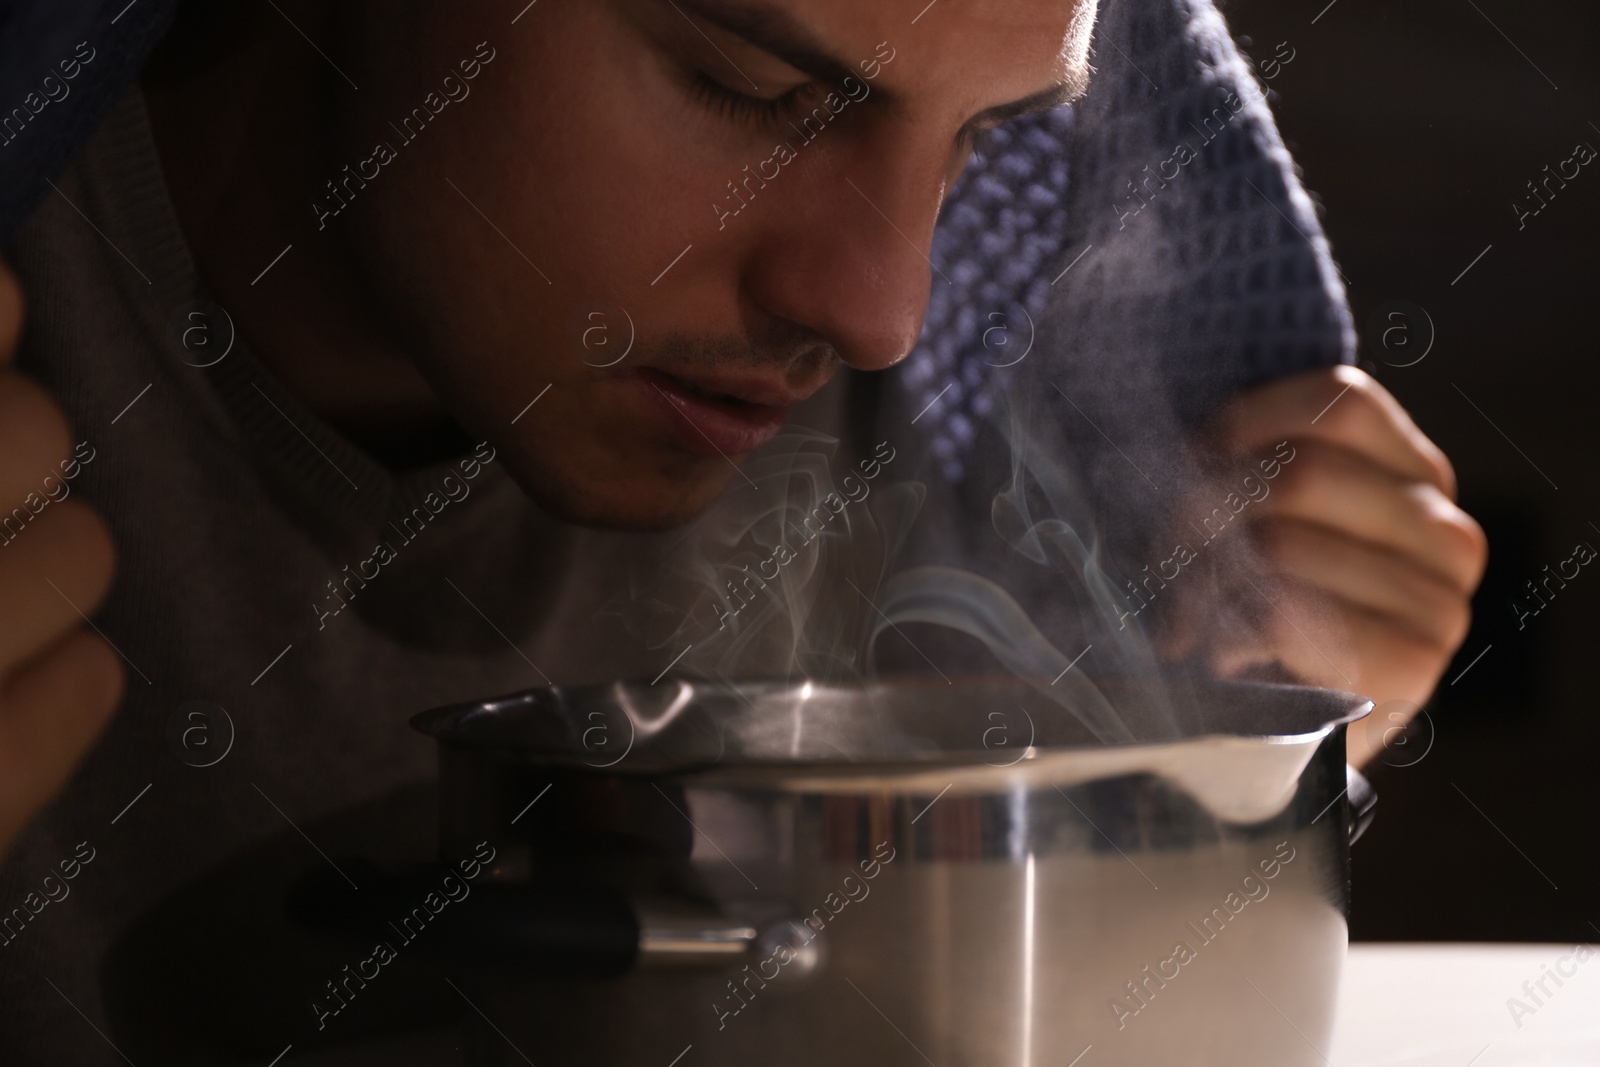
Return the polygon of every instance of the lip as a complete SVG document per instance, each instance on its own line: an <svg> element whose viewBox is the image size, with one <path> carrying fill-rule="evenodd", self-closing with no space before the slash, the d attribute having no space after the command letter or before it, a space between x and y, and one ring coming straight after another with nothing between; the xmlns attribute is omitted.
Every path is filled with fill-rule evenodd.
<svg viewBox="0 0 1600 1067"><path fill-rule="evenodd" d="M786 422L789 405L805 398L808 394L749 380L700 378L686 379L652 368L635 368L625 379L625 386L638 395L643 406L681 447L698 455L730 457L752 451L770 441Z"/></svg>

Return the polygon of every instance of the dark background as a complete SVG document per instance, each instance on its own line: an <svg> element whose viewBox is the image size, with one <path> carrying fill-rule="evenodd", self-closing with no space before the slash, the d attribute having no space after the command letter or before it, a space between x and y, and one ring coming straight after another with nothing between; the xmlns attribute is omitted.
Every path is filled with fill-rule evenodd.
<svg viewBox="0 0 1600 1067"><path fill-rule="evenodd" d="M1282 133L1324 209L1324 225L1350 288L1366 368L1395 393L1457 466L1463 506L1483 524L1492 544L1488 574L1475 603L1474 627L1427 711L1432 730L1421 730L1370 774L1380 796L1377 819L1354 851L1353 939L1600 941L1599 720L1594 693L1600 654L1600 560L1584 569L1520 629L1510 601L1585 540L1600 549L1600 477L1596 471L1595 309L1600 303L1600 158L1579 170L1520 231L1513 202L1536 207L1525 185L1569 158L1580 141L1600 149L1600 5L1572 0L1530 6L1498 0L1335 0L1232 0L1223 6L1243 51L1259 62L1292 48L1295 57L1267 83ZM1379 347L1383 306L1399 299L1423 308L1437 335L1431 351L1415 366ZM1414 339L1425 340L1426 322L1409 322Z"/></svg>

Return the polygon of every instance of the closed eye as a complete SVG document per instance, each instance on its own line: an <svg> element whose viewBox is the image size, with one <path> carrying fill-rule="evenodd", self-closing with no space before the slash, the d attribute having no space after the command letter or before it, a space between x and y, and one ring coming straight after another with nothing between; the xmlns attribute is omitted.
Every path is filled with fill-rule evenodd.
<svg viewBox="0 0 1600 1067"><path fill-rule="evenodd" d="M813 85L809 81L796 86L777 97L762 97L734 90L700 70L693 70L689 76L689 93L692 98L715 114L751 125L773 125L797 112L801 99Z"/></svg>

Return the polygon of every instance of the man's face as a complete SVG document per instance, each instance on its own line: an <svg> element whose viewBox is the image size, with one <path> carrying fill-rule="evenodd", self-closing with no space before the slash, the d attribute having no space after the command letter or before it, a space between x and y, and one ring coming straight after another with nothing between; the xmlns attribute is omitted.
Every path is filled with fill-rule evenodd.
<svg viewBox="0 0 1600 1067"><path fill-rule="evenodd" d="M334 121L334 159L365 160L381 140L397 153L337 223L365 284L403 330L403 342L456 417L475 435L492 440L525 488L553 513L584 524L648 528L679 524L700 512L734 474L733 463L777 432L787 406L818 390L841 366L882 370L908 355L920 331L930 284L929 243L941 200L969 157L974 136L1024 106L1052 106L1082 90L1093 0L918 0L864 3L860 0L543 0L510 22L503 4L372 6L346 24L361 87ZM431 115L424 98L449 91L455 99ZM464 80L461 60L479 61L475 78Z"/></svg>

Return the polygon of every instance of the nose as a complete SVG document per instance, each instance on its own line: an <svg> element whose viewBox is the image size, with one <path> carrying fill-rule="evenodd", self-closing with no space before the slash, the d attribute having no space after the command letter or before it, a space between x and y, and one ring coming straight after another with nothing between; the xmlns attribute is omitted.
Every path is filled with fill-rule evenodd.
<svg viewBox="0 0 1600 1067"><path fill-rule="evenodd" d="M846 364L863 371L889 368L909 354L921 331L931 284L949 284L934 273L928 255L933 230L945 189L947 160L924 151L917 155L882 143L876 151L823 156L823 145L809 146L819 158L795 162L812 165L782 178L795 179L774 209L751 220L763 228L747 259L744 283L747 295L767 312L807 327L829 341Z"/></svg>

